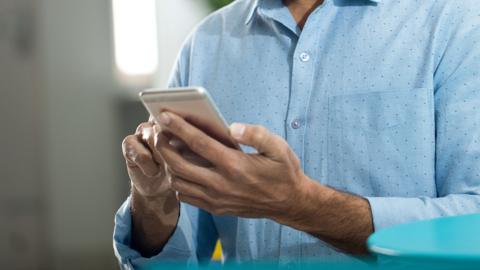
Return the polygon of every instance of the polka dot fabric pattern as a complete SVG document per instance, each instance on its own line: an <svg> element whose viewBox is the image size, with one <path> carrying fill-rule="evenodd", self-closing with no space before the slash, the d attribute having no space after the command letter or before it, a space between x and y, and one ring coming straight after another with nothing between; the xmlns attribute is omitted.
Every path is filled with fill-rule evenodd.
<svg viewBox="0 0 480 270"><path fill-rule="evenodd" d="M402 223L436 217L480 212L480 13L477 1L419 0L327 0L312 12L303 29L299 29L288 10L280 0L238 0L205 19L192 33L181 52L171 80L170 86L198 85L208 89L228 121L259 124L284 137L301 160L305 173L320 183L365 197L371 205L375 230ZM146 261L160 261L166 258L180 258L195 262L206 257L204 250L212 249L218 236L221 240L226 260L246 261L256 259L278 260L281 265L305 258L345 259L349 257L316 238L269 220L211 216L201 210L184 205L177 229L162 253L147 260L131 254L128 248L119 256L120 260L140 265ZM117 216L118 233L128 239L128 199Z"/></svg>

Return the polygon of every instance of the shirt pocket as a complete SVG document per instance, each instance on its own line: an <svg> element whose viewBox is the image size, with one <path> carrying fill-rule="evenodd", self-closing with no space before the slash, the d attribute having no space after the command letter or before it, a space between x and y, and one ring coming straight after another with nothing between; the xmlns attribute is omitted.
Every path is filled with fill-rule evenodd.
<svg viewBox="0 0 480 270"><path fill-rule="evenodd" d="M329 123L331 128L336 129L341 129L345 131L361 131L368 132L377 131L407 123L408 119L415 116L418 111L418 106L427 105L426 93L428 88L408 88L404 89L368 90L352 94L338 95L329 97Z"/></svg>
<svg viewBox="0 0 480 270"><path fill-rule="evenodd" d="M430 175L423 170L431 167L433 153L434 129L433 90L429 88L406 88L402 89L367 90L359 93L331 96L328 100L328 157L327 161L328 173L328 179L333 187L356 193L368 193L367 195L391 194L388 188L392 186L405 186L406 179L414 179L418 182ZM406 189L396 195L411 195L415 191ZM414 181L410 186L416 188Z"/></svg>

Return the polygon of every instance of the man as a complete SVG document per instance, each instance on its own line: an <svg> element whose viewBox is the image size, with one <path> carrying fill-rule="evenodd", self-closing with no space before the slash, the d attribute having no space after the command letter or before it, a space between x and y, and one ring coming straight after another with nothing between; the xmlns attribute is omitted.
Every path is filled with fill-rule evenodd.
<svg viewBox="0 0 480 270"><path fill-rule="evenodd" d="M201 85L209 90L228 122L236 122L230 127L231 135L240 143L256 149L249 154L229 149L172 113L163 114L160 127L144 122L134 134L124 139L123 148L132 185L132 194L117 213L114 239L117 256L124 267L135 267L164 260L180 259L195 263L209 258L217 238L221 238L225 258L240 261L256 259L278 260L282 264L308 258L347 258L348 254L362 255L367 253L365 241L372 232L396 224L443 216L480 212L480 15L474 1L310 0L239 0L204 20L187 40L179 57L169 86ZM212 166L201 166L200 159L206 159Z"/></svg>

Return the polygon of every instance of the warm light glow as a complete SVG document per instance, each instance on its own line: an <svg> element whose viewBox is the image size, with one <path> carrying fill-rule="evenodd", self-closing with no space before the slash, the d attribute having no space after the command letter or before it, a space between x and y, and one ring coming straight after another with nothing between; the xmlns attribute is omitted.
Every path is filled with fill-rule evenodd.
<svg viewBox="0 0 480 270"><path fill-rule="evenodd" d="M117 67L123 74L135 76L150 75L156 71L158 66L156 10L156 5L155 0L143 0L139 1L131 0L113 0L113 21L115 49L115 59Z"/></svg>

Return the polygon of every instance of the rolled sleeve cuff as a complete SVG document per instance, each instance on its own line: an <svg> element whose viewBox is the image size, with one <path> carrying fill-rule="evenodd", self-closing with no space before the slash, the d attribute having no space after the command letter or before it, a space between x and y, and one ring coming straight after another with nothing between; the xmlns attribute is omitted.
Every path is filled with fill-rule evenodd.
<svg viewBox="0 0 480 270"><path fill-rule="evenodd" d="M114 240L113 243L116 256L122 269L143 269L151 267L162 262L181 261L188 264L196 263L196 259L193 244L193 238L189 219L185 208L182 203L180 209L180 214L176 229L160 253L149 258L142 257L139 252L131 248L131 210L130 212L131 201L130 196L123 204L117 212L115 216Z"/></svg>
<svg viewBox="0 0 480 270"><path fill-rule="evenodd" d="M371 208L374 227L375 232L376 231L395 225L428 218L429 215L425 215L425 211L423 211L425 207L424 203L421 199L415 198L380 197L365 197L369 202Z"/></svg>

